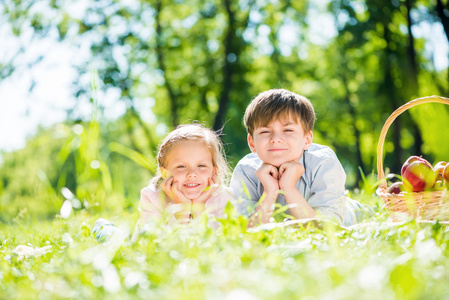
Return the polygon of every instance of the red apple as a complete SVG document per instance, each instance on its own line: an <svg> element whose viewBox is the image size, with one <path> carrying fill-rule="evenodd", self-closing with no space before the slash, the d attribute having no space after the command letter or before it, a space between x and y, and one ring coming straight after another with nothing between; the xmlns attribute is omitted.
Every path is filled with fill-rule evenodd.
<svg viewBox="0 0 449 300"><path fill-rule="evenodd" d="M401 169L401 176L405 171L405 170L412 162L422 159L422 157L414 156L412 156L408 158L403 165Z"/></svg>
<svg viewBox="0 0 449 300"><path fill-rule="evenodd" d="M444 169L447 164L447 162L443 161L441 161L436 164L435 165L433 169L434 169L436 180L443 180L442 174Z"/></svg>
<svg viewBox="0 0 449 300"><path fill-rule="evenodd" d="M420 157L414 160L410 163L406 164L409 162L410 158L407 160L402 169L401 176L402 174L404 186L407 191L419 192L431 189L435 182L435 174L431 164L426 160Z"/></svg>
<svg viewBox="0 0 449 300"><path fill-rule="evenodd" d="M403 184L403 182L395 182L389 187L388 192L391 194L398 194L404 191L405 191Z"/></svg>

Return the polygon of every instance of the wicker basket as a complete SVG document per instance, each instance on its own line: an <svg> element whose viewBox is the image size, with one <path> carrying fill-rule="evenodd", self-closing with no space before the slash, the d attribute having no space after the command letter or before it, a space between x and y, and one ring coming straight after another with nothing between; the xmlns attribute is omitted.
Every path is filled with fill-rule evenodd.
<svg viewBox="0 0 449 300"><path fill-rule="evenodd" d="M443 191L409 192L397 195L388 193L388 189L383 168L383 147L388 129L394 120L403 112L414 106L426 103L441 103L449 105L449 99L438 96L430 96L413 100L403 105L394 111L386 121L381 132L377 149L377 164L378 178L380 182L379 186L376 192L383 200L390 215L397 215L406 214L413 217L418 220L432 220L449 221L449 193L447 190Z"/></svg>

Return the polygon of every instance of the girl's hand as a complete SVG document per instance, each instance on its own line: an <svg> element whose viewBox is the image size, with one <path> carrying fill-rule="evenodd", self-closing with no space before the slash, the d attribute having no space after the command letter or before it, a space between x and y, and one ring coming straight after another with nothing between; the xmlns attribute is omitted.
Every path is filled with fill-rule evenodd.
<svg viewBox="0 0 449 300"><path fill-rule="evenodd" d="M161 187L166 194L175 204L170 207L170 209L174 215L177 220L182 224L186 224L190 221L191 213L191 201L187 198L184 195L178 188L178 182L174 182L174 177L170 177L164 179L161 184Z"/></svg>
<svg viewBox="0 0 449 300"><path fill-rule="evenodd" d="M191 201L187 198L184 195L179 189L178 186L178 181L174 182L174 178L173 177L169 177L164 179L161 184L161 187L163 190L167 195L175 204L186 203L191 203Z"/></svg>
<svg viewBox="0 0 449 300"><path fill-rule="evenodd" d="M198 198L192 200L192 213L194 218L198 217L205 209L205 204L208 199L213 195L218 188L220 184L220 183L219 179L217 175L213 175L209 180L208 187L202 192Z"/></svg>
<svg viewBox="0 0 449 300"><path fill-rule="evenodd" d="M282 164L279 168L279 185L281 189L285 192L292 191L290 190L296 189L297 182L304 173L305 170L303 165L298 161L289 161Z"/></svg>
<svg viewBox="0 0 449 300"><path fill-rule="evenodd" d="M205 203L214 193L218 188L220 184L220 181L217 175L213 175L210 179L209 177L208 187L200 194L198 198L192 200L193 203L196 203L205 204Z"/></svg>

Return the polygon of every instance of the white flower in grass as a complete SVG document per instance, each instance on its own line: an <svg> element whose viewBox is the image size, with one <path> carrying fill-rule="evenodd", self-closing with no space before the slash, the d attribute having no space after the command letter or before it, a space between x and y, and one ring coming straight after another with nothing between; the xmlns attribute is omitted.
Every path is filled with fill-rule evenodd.
<svg viewBox="0 0 449 300"><path fill-rule="evenodd" d="M120 276L119 275L116 268L111 264L109 264L109 265L101 270L102 271L103 281L103 286L106 291L111 293L115 293L121 290Z"/></svg>
<svg viewBox="0 0 449 300"><path fill-rule="evenodd" d="M62 195L68 200L70 200L74 199L74 195L67 187L63 187L61 190Z"/></svg>
<svg viewBox="0 0 449 300"><path fill-rule="evenodd" d="M436 245L436 243L434 239L429 239L429 240L418 242L415 244L416 254L417 258L425 263L433 262L438 260L442 257L442 252L441 248Z"/></svg>
<svg viewBox="0 0 449 300"><path fill-rule="evenodd" d="M100 167L100 162L97 160L93 160L92 162L91 160L90 167L93 169L99 169Z"/></svg>
<svg viewBox="0 0 449 300"><path fill-rule="evenodd" d="M65 187L61 189L61 192L64 197L65 198L71 202L72 206L72 208L79 209L83 206L82 205L81 201L77 199L73 193L66 187Z"/></svg>
<svg viewBox="0 0 449 300"><path fill-rule="evenodd" d="M60 210L60 214L62 218L67 219L69 218L72 211L72 202L69 200L65 200Z"/></svg>
<svg viewBox="0 0 449 300"><path fill-rule="evenodd" d="M244 289L240 288L236 288L238 289L231 290L225 297L225 300L257 300L258 298L248 291Z"/></svg>
<svg viewBox="0 0 449 300"><path fill-rule="evenodd" d="M364 289L380 289L382 286L386 278L387 272L386 268L384 266L380 265L369 265L362 269L357 278L358 280L359 286Z"/></svg>
<svg viewBox="0 0 449 300"><path fill-rule="evenodd" d="M33 256L40 256L48 252L49 252L52 247L53 246L47 246L39 248L33 248L29 246L23 245L18 245L13 251L13 253L17 254L19 258L19 260L25 258L27 258Z"/></svg>
<svg viewBox="0 0 449 300"><path fill-rule="evenodd" d="M63 242L69 244L69 245L73 243L73 239L70 234L71 233L67 233L67 232L63 234L62 239Z"/></svg>
<svg viewBox="0 0 449 300"><path fill-rule="evenodd" d="M133 271L133 272L128 273L125 278L124 283L125 287L129 289L133 287L138 284L139 284L140 287L144 287L148 288L149 287L149 283L147 279L145 274L141 272L137 271Z"/></svg>

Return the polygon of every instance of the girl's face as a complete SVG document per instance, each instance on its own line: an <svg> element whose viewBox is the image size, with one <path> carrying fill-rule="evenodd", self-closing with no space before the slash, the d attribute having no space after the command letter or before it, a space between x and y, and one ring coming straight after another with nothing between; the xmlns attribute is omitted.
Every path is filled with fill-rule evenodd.
<svg viewBox="0 0 449 300"><path fill-rule="evenodd" d="M174 145L168 154L166 159L165 168L162 168L162 174L167 173L165 177L173 176L173 183L178 182L178 189L190 200L198 198L204 189L209 186L209 181L215 172L215 168L213 164L212 155L210 149L203 142L195 141L180 141Z"/></svg>

